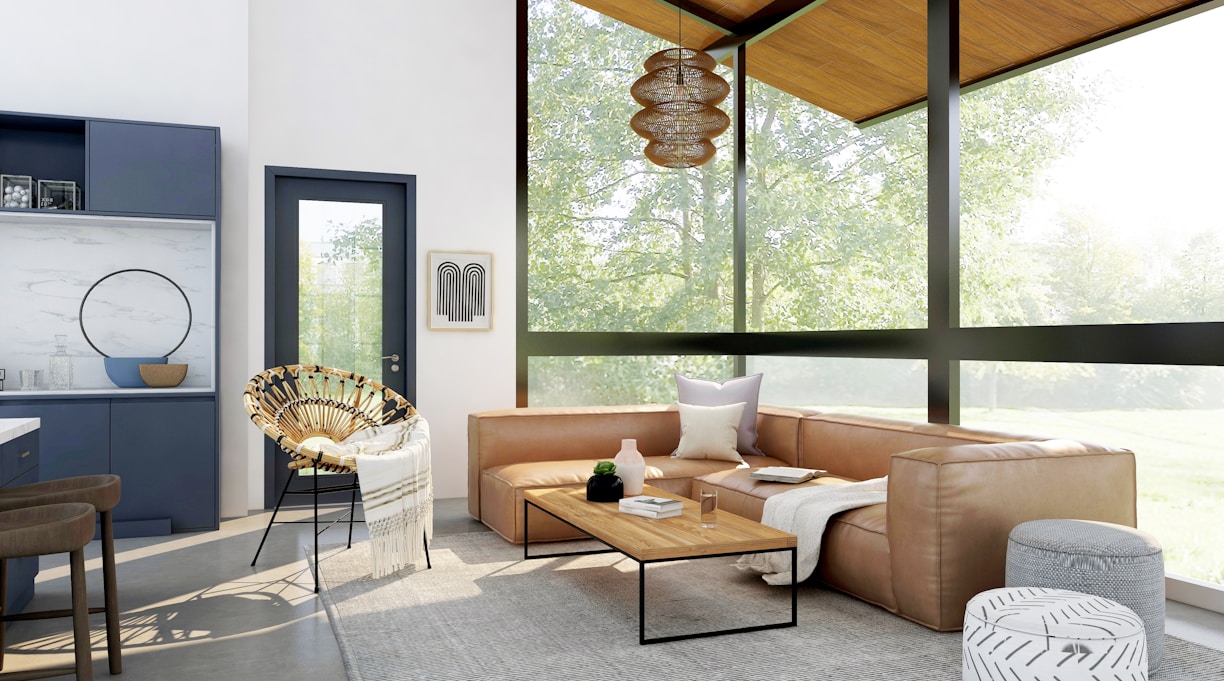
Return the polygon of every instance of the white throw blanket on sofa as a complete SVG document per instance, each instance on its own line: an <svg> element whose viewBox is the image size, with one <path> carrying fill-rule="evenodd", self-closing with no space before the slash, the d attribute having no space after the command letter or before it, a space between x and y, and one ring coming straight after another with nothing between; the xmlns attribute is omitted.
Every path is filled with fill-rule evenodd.
<svg viewBox="0 0 1224 681"><path fill-rule="evenodd" d="M383 577L405 566L422 562L424 557L424 538L433 539L433 497L430 442L428 423L417 414L401 422L361 430L339 443L322 445L322 451L356 462L364 512L371 539L372 573L375 578Z"/></svg>
<svg viewBox="0 0 1224 681"><path fill-rule="evenodd" d="M817 565L824 531L830 518L839 512L886 502L887 478L883 477L855 483L822 485L800 488L773 495L766 500L761 520L762 524L794 534L798 537L797 557L798 581L802 581L811 576ZM736 563L737 568L762 572L764 581L773 585L791 585L791 561L789 552L768 552L742 556Z"/></svg>

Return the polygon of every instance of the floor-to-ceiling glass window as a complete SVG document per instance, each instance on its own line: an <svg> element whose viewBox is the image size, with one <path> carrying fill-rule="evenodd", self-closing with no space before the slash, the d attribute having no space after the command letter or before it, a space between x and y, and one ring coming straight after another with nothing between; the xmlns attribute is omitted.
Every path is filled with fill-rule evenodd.
<svg viewBox="0 0 1224 681"><path fill-rule="evenodd" d="M962 96L962 325L1010 327L1224 321L1224 219L1219 208L1219 187L1224 186L1224 129L1208 121L1224 107L1224 91L1212 85L1224 60L1224 11L1216 9L1100 48ZM1139 524L1163 541L1168 572L1224 585L1224 532L1210 520L1224 512L1224 455L1218 425L1224 410L1224 369L1217 367L981 361L962 365L962 423L1089 439L1134 450L1138 466ZM1011 120L1010 128L980 124L999 117Z"/></svg>

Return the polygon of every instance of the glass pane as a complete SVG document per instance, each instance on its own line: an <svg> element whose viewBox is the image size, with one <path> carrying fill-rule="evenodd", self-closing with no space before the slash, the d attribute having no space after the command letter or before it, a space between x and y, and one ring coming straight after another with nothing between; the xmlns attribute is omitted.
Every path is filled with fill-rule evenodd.
<svg viewBox="0 0 1224 681"><path fill-rule="evenodd" d="M530 357L528 362L529 406L571 406L675 403L677 399L674 374L678 372L691 377L722 381L732 377L733 365L731 358L722 356L561 356L557 357Z"/></svg>
<svg viewBox="0 0 1224 681"><path fill-rule="evenodd" d="M383 239L382 206L376 203L301 200L299 206L299 362L345 369L382 381L382 247Z"/></svg>
<svg viewBox="0 0 1224 681"><path fill-rule="evenodd" d="M925 360L857 358L749 356L747 360L747 374L763 373L760 400L761 404L811 408L823 411L849 412L924 422L927 418L927 364Z"/></svg>
<svg viewBox="0 0 1224 681"><path fill-rule="evenodd" d="M1136 455L1139 527L1155 535L1163 545L1166 572L1224 585L1224 525L1217 520L1224 517L1224 452L1221 448L1220 424L1224 422L1224 367L1178 367L1149 365L1064 364L1005 362L962 362L962 423L973 427L1086 440L1128 449Z"/></svg>
<svg viewBox="0 0 1224 681"><path fill-rule="evenodd" d="M676 171L660 167L644 159L645 140L634 133L629 121L641 108L630 95L630 86L644 74L643 60L672 44L572 2L530 2L528 32L529 179L528 194L528 326L531 331L727 331L732 329L732 131L713 140L719 150L713 161L697 168ZM734 95L719 106L731 112ZM729 69L720 65L717 73L730 79Z"/></svg>
<svg viewBox="0 0 1224 681"><path fill-rule="evenodd" d="M926 326L927 298L927 267L926 114L923 110L863 128L762 82L748 78L747 125L747 326L749 331L783 331L918 328Z"/></svg>
<svg viewBox="0 0 1224 681"><path fill-rule="evenodd" d="M1224 10L1214 9L963 96L962 103L962 325L993 326L1224 321L1224 243L1219 215L1219 187L1224 186L1224 127L1208 123L1224 106L1224 89L1214 86L1224 55Z"/></svg>

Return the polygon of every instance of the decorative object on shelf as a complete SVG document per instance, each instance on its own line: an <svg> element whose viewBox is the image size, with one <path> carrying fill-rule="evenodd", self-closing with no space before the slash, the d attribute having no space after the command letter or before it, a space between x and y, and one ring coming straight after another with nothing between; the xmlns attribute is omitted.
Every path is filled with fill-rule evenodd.
<svg viewBox="0 0 1224 681"><path fill-rule="evenodd" d="M154 388L168 388L180 385L184 379L188 368L188 364L148 363L143 363L138 365L139 374L143 382L148 386Z"/></svg>
<svg viewBox="0 0 1224 681"><path fill-rule="evenodd" d="M429 251L428 256L428 309L427 316L428 328L432 330L492 330L492 254L485 252L455 252Z"/></svg>
<svg viewBox="0 0 1224 681"><path fill-rule="evenodd" d="M631 85L631 96L645 108L632 117L631 126L636 133L649 141L643 152L652 163L669 168L688 168L701 165L712 159L716 152L712 139L723 133L730 126L730 118L716 106L726 98L730 91L730 85L713 71L717 62L703 51L682 47L682 1L677 4L678 16L677 46L653 54L643 63L647 73Z"/></svg>
<svg viewBox="0 0 1224 681"><path fill-rule="evenodd" d="M192 315L190 301L179 285L165 275L146 269L130 268L113 272L102 277L91 286L82 299L78 316L82 333L89 346L104 357L104 367L109 378L117 387L134 388L145 387L146 383L141 376L140 364L167 364L167 357L180 348L191 331ZM160 357L112 357L98 348L87 332L85 322L85 306L90 296L100 284L111 278L126 273L140 273L152 275L168 281L182 297L186 305L187 315L186 329L182 337L174 347Z"/></svg>
<svg viewBox="0 0 1224 681"><path fill-rule="evenodd" d="M0 175L0 206L7 208L31 208L34 201L35 190L34 181L31 176L15 175Z"/></svg>
<svg viewBox="0 0 1224 681"><path fill-rule="evenodd" d="M50 356L48 373L49 381L49 389L54 390L70 390L72 386L72 358L67 351L67 335L61 334L55 334L55 352Z"/></svg>
<svg viewBox="0 0 1224 681"><path fill-rule="evenodd" d="M636 439L622 439L621 448L612 461L616 464L616 471L623 483L625 496L641 496L644 483L645 467L644 459L636 447Z"/></svg>
<svg viewBox="0 0 1224 681"><path fill-rule="evenodd" d="M80 189L74 181L45 180L39 179L38 184L38 207L47 210L82 210L83 206Z"/></svg>
<svg viewBox="0 0 1224 681"><path fill-rule="evenodd" d="M615 474L617 469L616 464L610 461L600 461L594 466L593 475L587 480L586 495L587 501L598 502L605 502L618 501L624 497L624 486L621 478Z"/></svg>
<svg viewBox="0 0 1224 681"><path fill-rule="evenodd" d="M0 369L0 391L4 390L5 373L5 369Z"/></svg>
<svg viewBox="0 0 1224 681"><path fill-rule="evenodd" d="M142 388L148 387L141 375L140 365L164 364L168 361L166 357L105 357L103 361L105 371L108 377L117 387L126 388Z"/></svg>
<svg viewBox="0 0 1224 681"><path fill-rule="evenodd" d="M27 391L39 390L42 382L42 370L25 369L20 371L20 390Z"/></svg>

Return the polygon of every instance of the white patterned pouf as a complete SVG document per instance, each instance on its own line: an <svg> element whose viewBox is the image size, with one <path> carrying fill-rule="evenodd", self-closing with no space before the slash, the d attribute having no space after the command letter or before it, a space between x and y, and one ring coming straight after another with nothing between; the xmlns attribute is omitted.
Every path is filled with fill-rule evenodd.
<svg viewBox="0 0 1224 681"><path fill-rule="evenodd" d="M1131 610L1113 601L1097 596L1071 591L1032 587L990 589L973 597L967 604L963 632L963 680L1064 681L1107 679L1148 680L1147 647L1143 621Z"/></svg>

